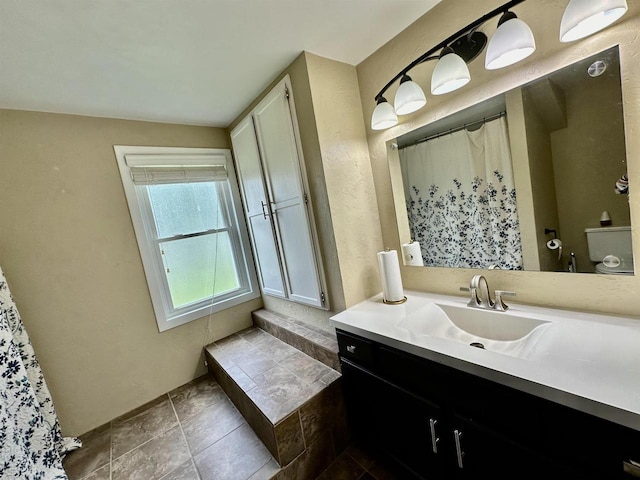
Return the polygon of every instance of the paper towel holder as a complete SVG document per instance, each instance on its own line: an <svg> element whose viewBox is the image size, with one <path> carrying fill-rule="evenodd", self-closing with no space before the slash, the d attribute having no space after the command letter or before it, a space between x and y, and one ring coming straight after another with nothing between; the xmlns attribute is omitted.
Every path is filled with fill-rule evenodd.
<svg viewBox="0 0 640 480"><path fill-rule="evenodd" d="M407 301L407 297L405 296L404 295L403 299L395 301L389 301L383 298L383 302L384 304L393 305L397 305L405 303Z"/></svg>
<svg viewBox="0 0 640 480"><path fill-rule="evenodd" d="M378 260L380 269L383 291L382 299L383 303L390 305L396 305L405 303L408 298L399 291L393 292L389 291L389 286L386 281L383 272L384 271L382 259L382 255L387 256L391 253L393 255L389 255L393 258L393 265L392 269L397 276L398 283L400 289L402 288L401 279L401 274L399 268L397 254L396 250L391 250L389 247L385 247L384 252L378 252ZM387 299L386 297L394 298L394 300ZM398 287L398 285L394 285L394 289Z"/></svg>

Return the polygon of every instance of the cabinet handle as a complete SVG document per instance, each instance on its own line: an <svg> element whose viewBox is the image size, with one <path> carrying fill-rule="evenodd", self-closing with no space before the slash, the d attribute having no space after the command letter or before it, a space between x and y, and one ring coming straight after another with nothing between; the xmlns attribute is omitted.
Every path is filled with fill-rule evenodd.
<svg viewBox="0 0 640 480"><path fill-rule="evenodd" d="M347 347L346 348L348 353L353 354L354 354L356 350L356 346L354 345L347 345Z"/></svg>
<svg viewBox="0 0 640 480"><path fill-rule="evenodd" d="M462 436L462 432L456 429L455 431L454 429L454 437L456 450L458 467L462 470L464 468L463 463L464 452L462 451L460 439Z"/></svg>
<svg viewBox="0 0 640 480"><path fill-rule="evenodd" d="M268 209L266 213L265 211L265 207L268 207L268 204L267 204L262 201L261 200L261 204L263 216L264 220L265 219L269 216Z"/></svg>
<svg viewBox="0 0 640 480"><path fill-rule="evenodd" d="M438 423L438 421L432 418L430 420L430 429L432 445L432 450L434 454L438 454L438 450L437 445L440 439L436 435L436 433L435 428Z"/></svg>

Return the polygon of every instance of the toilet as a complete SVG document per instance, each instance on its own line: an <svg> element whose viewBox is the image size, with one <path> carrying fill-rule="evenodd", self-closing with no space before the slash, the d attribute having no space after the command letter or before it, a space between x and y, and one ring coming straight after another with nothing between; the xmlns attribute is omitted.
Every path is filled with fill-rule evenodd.
<svg viewBox="0 0 640 480"><path fill-rule="evenodd" d="M620 227L611 227L589 228L585 229L587 240L590 260L596 263L594 272L599 274L618 275L634 275L631 232L631 226L622 226Z"/></svg>

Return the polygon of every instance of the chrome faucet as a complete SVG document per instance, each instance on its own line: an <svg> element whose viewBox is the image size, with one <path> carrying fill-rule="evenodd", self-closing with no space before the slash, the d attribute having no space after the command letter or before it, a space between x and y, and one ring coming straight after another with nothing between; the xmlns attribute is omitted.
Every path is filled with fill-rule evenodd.
<svg viewBox="0 0 640 480"><path fill-rule="evenodd" d="M505 311L510 308L504 303L503 298L505 296L516 296L515 292L510 291L498 290L495 291L495 303L491 298L487 281L485 277L481 275L474 275L471 280L469 288L461 286L460 291L467 291L471 293L471 298L467 305L470 307L475 308L490 309L500 311Z"/></svg>
<svg viewBox="0 0 640 480"><path fill-rule="evenodd" d="M468 304L469 307L492 309L495 303L491 299L488 284L486 278L482 275L474 275L471 280L469 290L471 294L471 298Z"/></svg>

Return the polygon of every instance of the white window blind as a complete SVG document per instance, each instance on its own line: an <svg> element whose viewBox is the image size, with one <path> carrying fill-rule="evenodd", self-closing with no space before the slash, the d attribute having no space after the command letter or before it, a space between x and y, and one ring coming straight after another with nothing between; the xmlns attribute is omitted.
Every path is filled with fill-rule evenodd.
<svg viewBox="0 0 640 480"><path fill-rule="evenodd" d="M183 183L221 181L226 181L228 177L224 165L198 166L186 166L182 165L168 166L160 165L156 166L152 165L150 166L140 166L130 167L131 177L135 185Z"/></svg>

